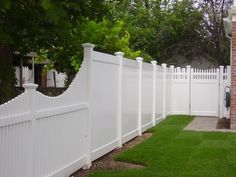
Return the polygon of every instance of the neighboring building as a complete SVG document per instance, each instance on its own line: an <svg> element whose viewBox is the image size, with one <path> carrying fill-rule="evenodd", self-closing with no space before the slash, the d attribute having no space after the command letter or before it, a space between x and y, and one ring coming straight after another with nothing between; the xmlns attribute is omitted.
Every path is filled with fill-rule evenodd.
<svg viewBox="0 0 236 177"><path fill-rule="evenodd" d="M58 87L56 88L62 87L66 87L67 75L64 73L59 73L55 70L51 70L47 72L47 87Z"/></svg>
<svg viewBox="0 0 236 177"><path fill-rule="evenodd" d="M55 70L46 71L44 68L46 64L49 64L46 62L38 64L37 65L34 61L36 56L36 53L32 52L22 57L17 53L15 53L13 60L13 64L15 68L16 78L17 79L16 84L17 87L22 87L23 84L28 83L33 83L38 84L40 88L53 87L59 87L61 88L66 87L66 83L67 77L65 73L59 73Z"/></svg>

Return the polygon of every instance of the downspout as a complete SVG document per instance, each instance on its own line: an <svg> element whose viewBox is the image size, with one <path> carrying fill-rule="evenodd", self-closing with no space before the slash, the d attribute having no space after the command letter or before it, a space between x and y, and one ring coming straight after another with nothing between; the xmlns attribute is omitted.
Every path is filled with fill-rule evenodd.
<svg viewBox="0 0 236 177"><path fill-rule="evenodd" d="M225 30L225 34L228 39L230 39L230 66L232 62L232 60L231 62L232 58L232 36L230 36L232 33L232 19L231 12L227 18L223 18L223 25Z"/></svg>
<svg viewBox="0 0 236 177"><path fill-rule="evenodd" d="M231 65L232 61L231 63L232 59L232 37L227 34L229 33L226 33L226 36L229 40L230 38L230 67Z"/></svg>

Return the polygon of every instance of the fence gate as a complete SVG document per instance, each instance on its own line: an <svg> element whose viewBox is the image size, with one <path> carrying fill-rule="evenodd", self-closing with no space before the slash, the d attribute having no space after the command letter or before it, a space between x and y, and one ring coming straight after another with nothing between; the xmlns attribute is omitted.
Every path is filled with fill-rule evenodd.
<svg viewBox="0 0 236 177"><path fill-rule="evenodd" d="M192 67L191 72L191 78L190 83L191 81L190 92L191 96L190 97L190 114L192 115L207 116L216 116L216 118L219 114L219 82L220 80L219 69L204 70L194 69Z"/></svg>

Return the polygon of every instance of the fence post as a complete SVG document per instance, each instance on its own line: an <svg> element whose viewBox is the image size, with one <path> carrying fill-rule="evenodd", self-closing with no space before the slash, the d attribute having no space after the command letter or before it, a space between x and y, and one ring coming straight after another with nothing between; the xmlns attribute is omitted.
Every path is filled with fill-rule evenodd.
<svg viewBox="0 0 236 177"><path fill-rule="evenodd" d="M173 83L174 79L173 78L174 74L174 70L175 66L174 65L170 65L171 76L170 81L170 86L169 84L170 90L170 94L169 92L170 96L169 95L170 101L169 102L170 106L169 104L170 109L170 113L173 114L172 109L173 111L172 107L173 109L172 101L172 97L173 93L172 95L173 89Z"/></svg>
<svg viewBox="0 0 236 177"><path fill-rule="evenodd" d="M187 113L189 116L190 114L191 100L191 67L192 66L188 65L186 67L187 72L186 70L187 74L187 82L188 94L187 92L188 97L188 101L187 106L188 104Z"/></svg>
<svg viewBox="0 0 236 177"><path fill-rule="evenodd" d="M156 105L156 69L157 61L151 61L151 63L153 66L153 88L152 93L153 91L152 100L152 125L155 126L156 122L155 118L156 114L156 109L155 111Z"/></svg>
<svg viewBox="0 0 236 177"><path fill-rule="evenodd" d="M87 152L86 163L83 169L87 169L91 167L92 164L91 155L92 150L91 145L91 113L92 109L91 104L91 85L92 81L91 78L92 69L91 71L92 60L92 56L93 49L95 46L94 44L86 43L82 44L82 45L84 49L84 61L86 65L87 71L87 91L88 109L88 116L87 135L85 135L85 137L87 141Z"/></svg>
<svg viewBox="0 0 236 177"><path fill-rule="evenodd" d="M165 120L166 116L166 70L167 64L163 63L162 65L163 69L163 117Z"/></svg>
<svg viewBox="0 0 236 177"><path fill-rule="evenodd" d="M143 58L141 57L137 57L136 60L138 63L139 67L138 76L139 74L138 80L139 78L138 95L138 130L139 136L142 136L142 66Z"/></svg>
<svg viewBox="0 0 236 177"><path fill-rule="evenodd" d="M197 73L198 70L197 70L193 68L191 68L190 71L190 107L189 105L190 109L189 107L190 113L191 116L193 111L192 110L192 99L193 95L192 92L193 84L194 74Z"/></svg>
<svg viewBox="0 0 236 177"><path fill-rule="evenodd" d="M35 133L36 115L36 88L39 86L36 84L28 83L30 84L23 84L23 86L25 90L28 94L30 114L31 120L31 138L29 148L29 158L27 166L28 172L28 177L30 177L34 176L34 170L33 172L34 164L34 159L35 141Z"/></svg>
<svg viewBox="0 0 236 177"><path fill-rule="evenodd" d="M119 61L119 65L118 78L118 104L117 121L117 133L119 142L118 143L118 148L121 148L122 146L122 90L123 84L122 80L123 70L123 59L124 53L122 52L116 52L115 54L117 57Z"/></svg>
<svg viewBox="0 0 236 177"><path fill-rule="evenodd" d="M217 94L218 92L217 97L218 95L217 102L218 100L217 109L217 116L220 117L220 104L219 106L220 102L220 93L219 95L220 91L220 70L221 69L217 68L212 71L215 73L216 73L217 87ZM203 70L202 72L204 72ZM204 78L204 75L203 76Z"/></svg>
<svg viewBox="0 0 236 177"><path fill-rule="evenodd" d="M224 70L224 66L219 66L220 69L219 74L219 105L218 103L219 107L219 118L223 118L224 101L224 83L223 78Z"/></svg>

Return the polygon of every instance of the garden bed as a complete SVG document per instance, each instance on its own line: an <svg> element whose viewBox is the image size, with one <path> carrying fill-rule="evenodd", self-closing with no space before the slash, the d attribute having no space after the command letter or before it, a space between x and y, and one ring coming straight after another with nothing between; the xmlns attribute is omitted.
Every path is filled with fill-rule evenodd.
<svg viewBox="0 0 236 177"><path fill-rule="evenodd" d="M92 167L88 170L82 170L82 169L71 175L71 177L87 177L89 174L90 173L97 170L116 170L127 169L144 168L144 166L142 165L131 163L115 161L115 157L120 153L126 150L131 148L149 138L153 134L149 133L143 133L143 135L135 138L128 142L124 144L122 148L116 149L98 159L92 163Z"/></svg>
<svg viewBox="0 0 236 177"><path fill-rule="evenodd" d="M230 119L224 118L220 119L219 118L217 125L217 129L230 129Z"/></svg>

